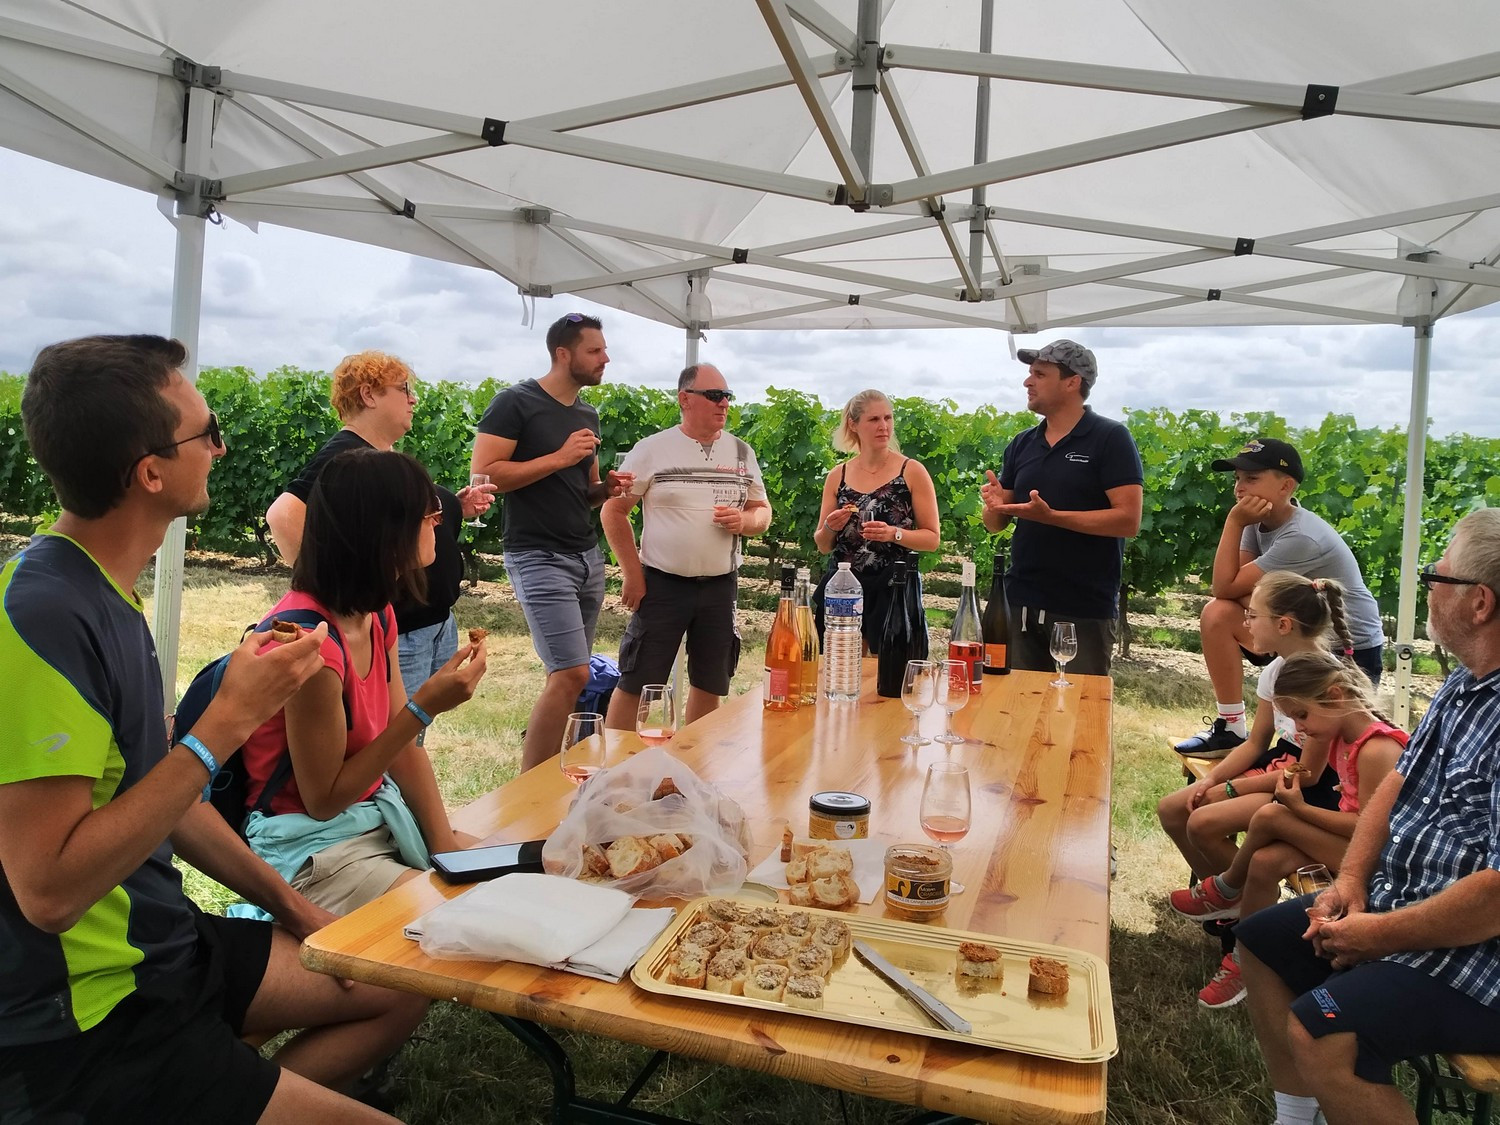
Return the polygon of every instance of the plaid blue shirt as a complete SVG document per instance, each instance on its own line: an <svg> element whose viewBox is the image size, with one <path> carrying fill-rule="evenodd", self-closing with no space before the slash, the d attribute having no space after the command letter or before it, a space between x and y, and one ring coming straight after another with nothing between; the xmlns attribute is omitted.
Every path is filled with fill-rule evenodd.
<svg viewBox="0 0 1500 1125"><path fill-rule="evenodd" d="M1479 679L1461 668L1444 682L1395 767L1405 779L1390 815L1390 834L1371 882L1368 908L1378 913L1423 901L1464 877L1487 868L1500 870L1500 670ZM1392 954L1388 959L1420 970L1492 1008L1500 999L1500 937L1461 948Z"/></svg>

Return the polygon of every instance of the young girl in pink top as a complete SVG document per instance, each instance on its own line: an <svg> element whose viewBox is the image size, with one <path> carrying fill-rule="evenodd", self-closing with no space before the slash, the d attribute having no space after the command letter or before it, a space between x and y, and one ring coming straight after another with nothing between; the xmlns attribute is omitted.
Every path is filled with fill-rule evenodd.
<svg viewBox="0 0 1500 1125"><path fill-rule="evenodd" d="M1278 779L1271 801L1252 816L1242 845L1228 868L1190 891L1173 892L1171 905L1181 913L1202 919L1196 908L1207 901L1214 917L1242 917L1278 901L1281 881L1304 865L1321 864L1336 872L1353 834L1360 806L1359 793L1372 793L1395 765L1409 737L1378 714L1366 675L1351 663L1326 653L1302 653L1287 659L1277 679L1275 707L1293 719L1305 743L1327 746L1328 759L1340 778L1339 808L1331 810L1307 802L1300 774L1285 770ZM1200 998L1207 1007L1227 1006L1243 995L1236 960L1229 954Z"/></svg>

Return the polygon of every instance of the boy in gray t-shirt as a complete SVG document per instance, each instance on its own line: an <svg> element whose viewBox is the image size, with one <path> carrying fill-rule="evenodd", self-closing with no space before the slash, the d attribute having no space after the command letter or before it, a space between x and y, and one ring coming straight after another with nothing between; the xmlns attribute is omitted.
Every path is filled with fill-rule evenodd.
<svg viewBox="0 0 1500 1125"><path fill-rule="evenodd" d="M1216 696L1218 714L1206 730L1176 745L1178 753L1220 758L1246 738L1242 652L1254 658L1244 614L1250 592L1263 574L1282 569L1311 578L1331 578L1341 585L1354 648L1348 654L1378 685L1384 639L1378 606L1364 582L1357 560L1334 528L1318 516L1297 505L1293 495L1304 477L1300 456L1293 446L1273 438L1253 438L1232 458L1213 461L1214 471L1233 471L1235 502L1229 511L1214 558L1210 600L1200 615L1201 647Z"/></svg>

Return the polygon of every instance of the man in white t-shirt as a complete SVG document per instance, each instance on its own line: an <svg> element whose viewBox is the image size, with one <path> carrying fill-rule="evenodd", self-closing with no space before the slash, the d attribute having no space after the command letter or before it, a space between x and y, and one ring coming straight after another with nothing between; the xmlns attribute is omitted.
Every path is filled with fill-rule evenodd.
<svg viewBox="0 0 1500 1125"><path fill-rule="evenodd" d="M757 460L747 443L724 431L732 395L720 370L706 363L686 367L677 380L682 424L644 438L627 454L620 471L635 474L631 491L604 503L600 523L623 574L622 604L634 612L621 644L619 663L621 679L611 698L606 727L633 730L642 685L666 682L683 636L687 638L689 693L681 722L689 723L717 708L729 685L740 651L735 617L741 537L763 533L773 517ZM629 515L637 502L643 505L641 542L638 549Z"/></svg>

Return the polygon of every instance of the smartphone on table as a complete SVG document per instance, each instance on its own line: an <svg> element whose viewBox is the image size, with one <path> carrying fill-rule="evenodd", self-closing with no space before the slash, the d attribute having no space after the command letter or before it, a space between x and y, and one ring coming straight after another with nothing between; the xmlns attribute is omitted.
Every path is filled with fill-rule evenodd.
<svg viewBox="0 0 1500 1125"><path fill-rule="evenodd" d="M546 840L534 840L520 843L507 843L433 854L431 858L435 869L443 879L451 883L465 883L485 880L514 872L543 872L542 850Z"/></svg>

